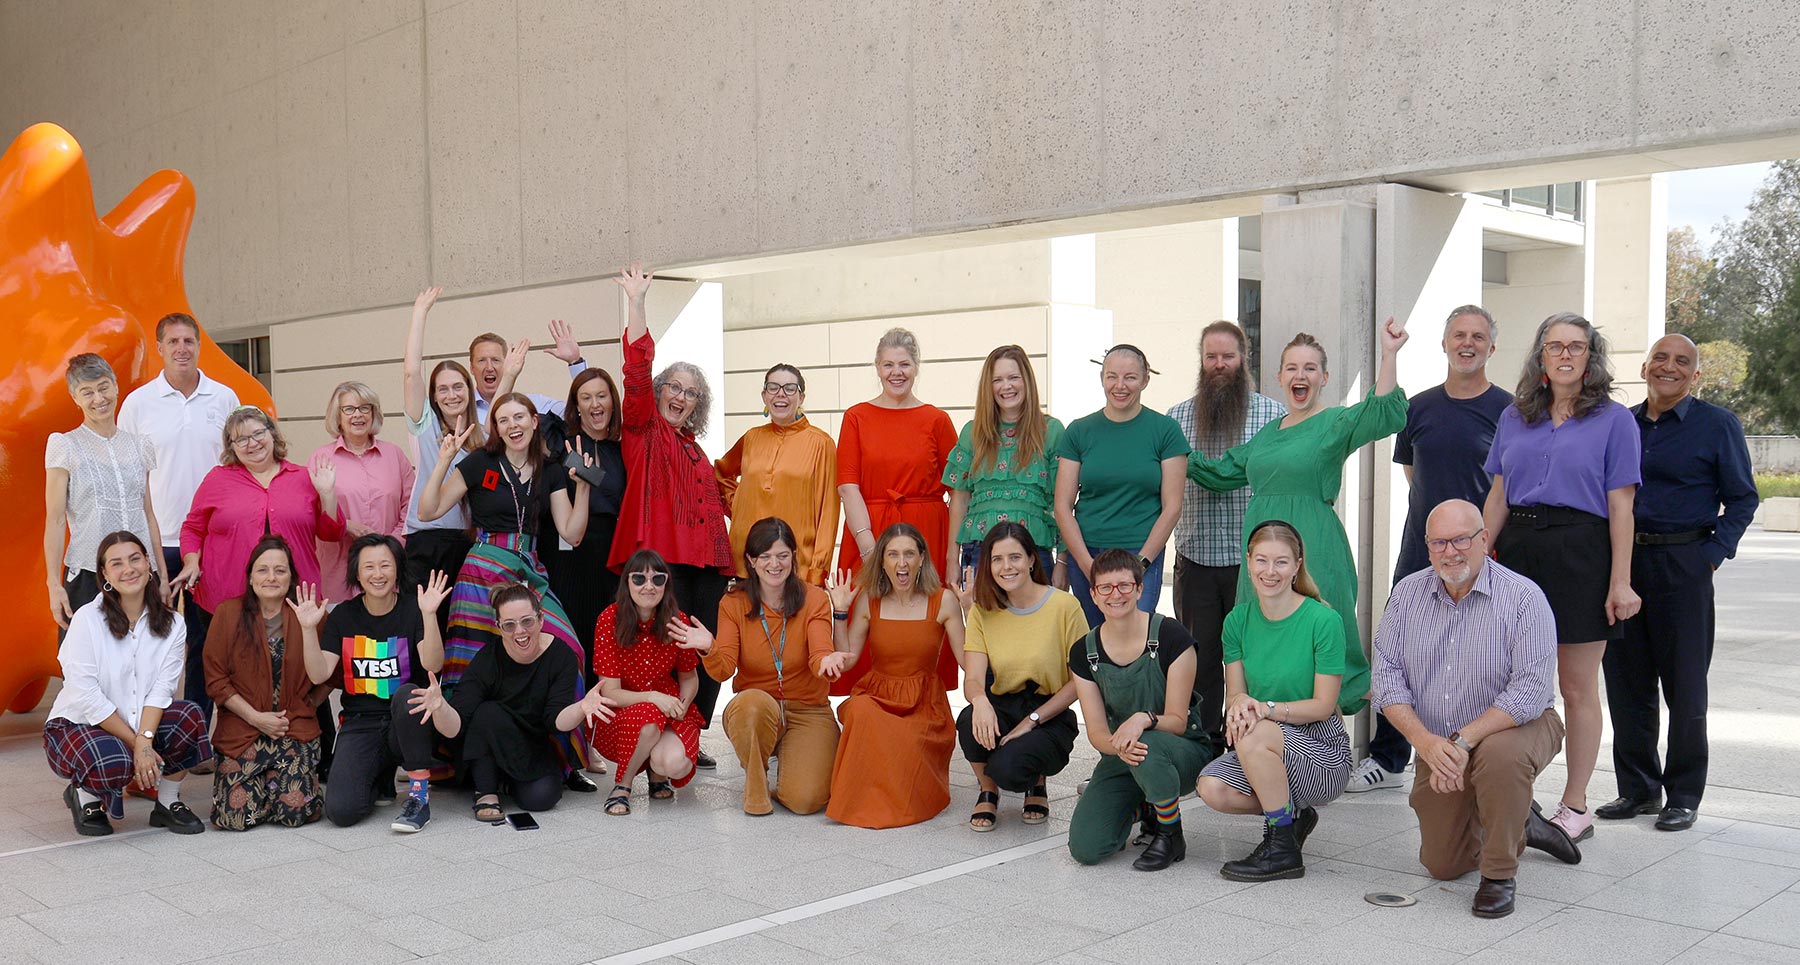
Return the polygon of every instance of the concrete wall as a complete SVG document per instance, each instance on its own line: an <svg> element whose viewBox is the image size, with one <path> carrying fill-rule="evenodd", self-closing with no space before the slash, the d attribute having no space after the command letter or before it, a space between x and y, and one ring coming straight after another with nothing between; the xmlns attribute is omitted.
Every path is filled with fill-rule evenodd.
<svg viewBox="0 0 1800 965"><path fill-rule="evenodd" d="M1751 436L1747 438L1752 466L1756 472L1769 473L1800 473L1800 438L1793 436Z"/></svg>
<svg viewBox="0 0 1800 965"><path fill-rule="evenodd" d="M1800 134L1800 90L1789 67L1800 25L1785 4L1723 6L1670 0L1480 2L1374 6L1350 0L1295 0L1275 8L1167 1L760 0L136 0L2 0L0 17L0 132L49 118L67 126L91 152L103 209L152 168L174 165L195 178L201 204L187 266L199 316L218 332L395 304L429 281L463 294L583 280L636 257L664 266L1384 179L1471 184L1541 183L1507 171L1564 162L1648 170L1778 156L1767 143Z"/></svg>

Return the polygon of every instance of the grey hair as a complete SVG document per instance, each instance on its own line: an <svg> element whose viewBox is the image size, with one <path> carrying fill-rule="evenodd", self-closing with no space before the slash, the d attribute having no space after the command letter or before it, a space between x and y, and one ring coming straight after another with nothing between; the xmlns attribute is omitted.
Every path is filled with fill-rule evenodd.
<svg viewBox="0 0 1800 965"><path fill-rule="evenodd" d="M696 437L703 436L707 430L713 394L705 373L694 364L683 361L669 363L653 380L653 393L659 394L665 385L669 384L674 373L680 372L691 378L698 395L689 414L681 425Z"/></svg>
<svg viewBox="0 0 1800 965"><path fill-rule="evenodd" d="M1467 315L1473 315L1482 318L1486 324L1491 342L1497 340L1497 325L1491 313L1481 306L1473 304L1466 304L1453 309L1446 317L1444 328L1444 337L1448 336L1452 324L1457 318Z"/></svg>
<svg viewBox="0 0 1800 965"><path fill-rule="evenodd" d="M916 336L909 330L898 326L885 331L878 342L876 352L876 359L879 360L881 353L891 348L900 348L908 353L915 365L921 364L921 355Z"/></svg>
<svg viewBox="0 0 1800 965"><path fill-rule="evenodd" d="M1536 331L1530 352L1526 356L1521 377L1515 392L1516 405L1526 424L1531 425L1549 416L1552 402L1552 390L1548 384L1542 353L1547 332L1555 325L1566 324L1580 328L1586 336L1588 345L1583 383L1575 402L1571 418L1580 418L1603 406L1610 398L1614 378L1608 355L1608 342L1590 321L1576 313L1564 312L1551 315L1542 322Z"/></svg>
<svg viewBox="0 0 1800 965"><path fill-rule="evenodd" d="M342 397L347 394L353 394L360 398L364 404L370 404L374 406L370 431L371 436L378 435L383 425L382 406L378 394L368 385L359 381L346 381L337 385L330 396L325 414L325 424L329 434L333 439L342 437L342 416L340 410Z"/></svg>
<svg viewBox="0 0 1800 965"><path fill-rule="evenodd" d="M66 382L71 393L80 383L104 380L110 380L117 383L115 372L107 361L96 353L82 353L71 357L67 364Z"/></svg>

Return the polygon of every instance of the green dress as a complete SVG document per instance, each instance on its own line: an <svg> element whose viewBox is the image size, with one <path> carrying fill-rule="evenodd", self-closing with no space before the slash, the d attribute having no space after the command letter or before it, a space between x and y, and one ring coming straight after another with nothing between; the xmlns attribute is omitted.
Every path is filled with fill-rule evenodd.
<svg viewBox="0 0 1800 965"><path fill-rule="evenodd" d="M1372 394L1360 404L1326 409L1291 428L1282 428L1280 419L1272 421L1247 442L1212 460L1197 452L1190 455L1188 478L1205 489L1223 493L1250 485L1253 494L1244 518L1243 539L1260 523L1276 518L1293 525L1303 539L1306 567L1327 602L1338 614L1345 628L1345 663L1339 708L1348 715L1365 706L1369 685L1369 663L1356 618L1356 569L1343 526L1332 505L1341 487L1343 466L1350 454L1365 444L1397 433L1405 424L1409 405L1403 391L1397 388L1385 395ZM1256 600L1247 567L1240 569L1236 600L1240 606Z"/></svg>

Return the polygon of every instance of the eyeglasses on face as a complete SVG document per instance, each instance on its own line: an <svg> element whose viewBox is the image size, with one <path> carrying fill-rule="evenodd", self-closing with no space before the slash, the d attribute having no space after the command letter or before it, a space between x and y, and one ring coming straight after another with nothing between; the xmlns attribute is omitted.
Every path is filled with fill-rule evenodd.
<svg viewBox="0 0 1800 965"><path fill-rule="evenodd" d="M1115 582L1094 584L1092 588L1096 595L1105 596L1112 596L1116 594L1128 594L1139 585L1137 581L1128 580Z"/></svg>
<svg viewBox="0 0 1800 965"><path fill-rule="evenodd" d="M267 427L262 427L250 432L233 438L231 443L235 446L247 445L253 442L266 442L271 434Z"/></svg>
<svg viewBox="0 0 1800 965"><path fill-rule="evenodd" d="M1432 554L1441 554L1449 547L1453 547L1460 552L1469 549L1474 539L1485 532L1485 527L1467 535L1446 539L1427 539L1427 546Z"/></svg>
<svg viewBox="0 0 1800 965"><path fill-rule="evenodd" d="M801 391L801 386L797 383L782 383L766 382L762 388L765 393L773 395L798 395Z"/></svg>
<svg viewBox="0 0 1800 965"><path fill-rule="evenodd" d="M1542 345L1543 354L1550 356L1564 356L1572 358L1584 356L1589 350L1588 342L1582 341L1565 343L1559 342L1547 342Z"/></svg>
<svg viewBox="0 0 1800 965"><path fill-rule="evenodd" d="M500 622L498 626L503 633L510 634L523 631L528 632L538 627L540 623L539 618L533 614L519 619Z"/></svg>
<svg viewBox="0 0 1800 965"><path fill-rule="evenodd" d="M689 401L696 401L700 396L699 390L692 388L681 386L675 383L665 383L664 388L673 394L678 395Z"/></svg>
<svg viewBox="0 0 1800 965"><path fill-rule="evenodd" d="M361 404L359 405L342 405L339 409L341 415L345 417L352 417L360 414L366 416L372 415L376 407L372 404Z"/></svg>
<svg viewBox="0 0 1800 965"><path fill-rule="evenodd" d="M651 586L659 588L663 587L669 578L667 573L638 571L630 574L629 579L632 587L643 587L647 583Z"/></svg>

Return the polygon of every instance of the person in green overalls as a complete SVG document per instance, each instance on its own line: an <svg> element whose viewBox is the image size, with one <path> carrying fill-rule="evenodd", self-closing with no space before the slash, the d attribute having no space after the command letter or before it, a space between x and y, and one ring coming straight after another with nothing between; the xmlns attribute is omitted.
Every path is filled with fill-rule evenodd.
<svg viewBox="0 0 1800 965"><path fill-rule="evenodd" d="M1148 845L1132 866L1139 871L1159 871L1186 857L1178 804L1181 795L1195 787L1198 774L1213 755L1193 685L1196 669L1193 638L1176 621L1137 609L1145 567L1129 550L1108 549L1095 556L1090 569L1093 596L1104 621L1072 645L1069 662L1089 740L1103 755L1072 815L1069 836L1070 854L1081 864L1094 864L1125 847L1133 820L1146 819Z"/></svg>
<svg viewBox="0 0 1800 965"><path fill-rule="evenodd" d="M1366 400L1350 406L1321 407L1321 396L1329 378L1325 349L1311 335L1301 332L1282 349L1278 379L1289 415L1269 423L1248 441L1213 459L1196 452L1189 456L1188 478L1208 491L1225 492L1249 486L1253 493L1242 523L1245 540L1261 523L1277 518L1294 526L1308 550L1307 565L1326 605L1336 612L1344 627L1346 650L1339 709L1351 716L1366 706L1369 687L1369 661L1356 616L1357 573L1343 524L1332 507L1341 487L1345 460L1361 446L1397 433L1406 423L1409 401L1397 385L1397 353L1409 338L1403 324L1390 317L1378 333L1382 355L1375 385ZM1256 603L1249 567L1242 567L1237 584L1236 605Z"/></svg>

